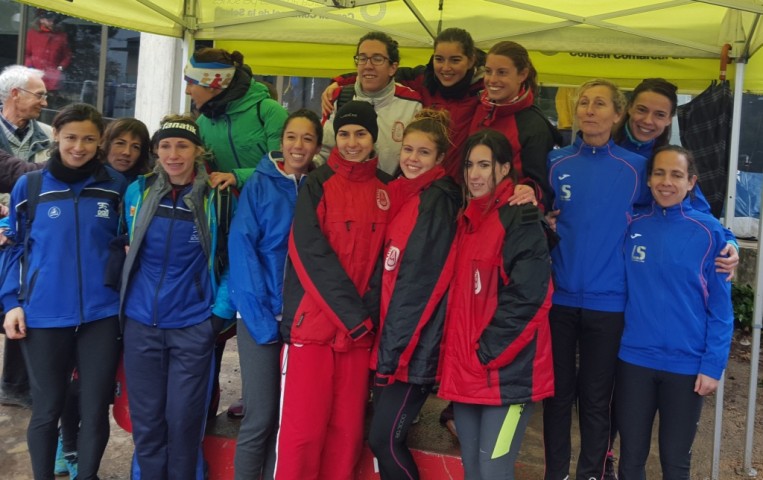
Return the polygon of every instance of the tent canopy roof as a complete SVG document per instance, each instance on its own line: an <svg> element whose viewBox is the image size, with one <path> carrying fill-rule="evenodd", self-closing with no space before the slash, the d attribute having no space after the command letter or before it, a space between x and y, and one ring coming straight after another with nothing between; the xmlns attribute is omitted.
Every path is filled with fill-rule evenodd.
<svg viewBox="0 0 763 480"><path fill-rule="evenodd" d="M502 40L514 40L536 54L554 55L561 52L591 55L616 55L620 58L642 57L696 58L719 59L722 45L730 42L732 57L755 55L763 42L757 30L758 16L763 13L763 0L627 0L619 2L607 0L231 0L21 0L25 3L101 23L151 33L181 37L187 32L196 38L232 42L241 50L253 49L260 53L262 49L246 45L246 41L255 41L261 45L279 45L280 62L291 73L305 75L298 61L308 56L323 60L323 70L337 61L320 54L322 48L330 50L336 46L354 47L359 37L371 30L385 31L404 47L403 64L411 65L404 52L421 52L412 56L418 60L429 56L437 32L448 27L462 27L472 34L478 47L485 49ZM246 59L257 71L264 73L288 73L284 70L265 72L250 58ZM355 4L350 8L335 7L333 4ZM337 71L348 70L344 62Z"/></svg>

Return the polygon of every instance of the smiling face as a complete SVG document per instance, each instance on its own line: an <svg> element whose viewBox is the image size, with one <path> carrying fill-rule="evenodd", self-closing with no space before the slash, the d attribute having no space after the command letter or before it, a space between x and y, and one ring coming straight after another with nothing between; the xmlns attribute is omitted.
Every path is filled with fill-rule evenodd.
<svg viewBox="0 0 763 480"><path fill-rule="evenodd" d="M125 132L116 138L108 145L107 158L108 163L116 170L120 172L127 172L135 165L141 154L142 144L138 137L128 132Z"/></svg>
<svg viewBox="0 0 763 480"><path fill-rule="evenodd" d="M680 204L685 198L689 191L694 188L696 181L696 175L691 175L688 170L688 160L684 154L670 150L660 152L655 156L652 171L648 183L655 201L661 206L665 208Z"/></svg>
<svg viewBox="0 0 763 480"><path fill-rule="evenodd" d="M91 160L97 153L100 140L100 131L94 123L88 120L64 123L59 130L54 129L54 139L58 144L58 148L62 162L67 167L74 169L81 167Z"/></svg>
<svg viewBox="0 0 763 480"><path fill-rule="evenodd" d="M671 123L672 119L671 113L672 107L671 101L665 96L655 92L649 91L643 91L637 95L628 111L629 115L628 124L631 134L640 142L648 142L653 140L660 136Z"/></svg>
<svg viewBox="0 0 763 480"><path fill-rule="evenodd" d="M336 137L336 147L342 157L346 160L354 162L363 162L368 160L374 148L373 138L370 132L365 128L359 125L350 124L342 126L337 132Z"/></svg>
<svg viewBox="0 0 763 480"><path fill-rule="evenodd" d="M386 46L383 42L376 40L365 40L358 46L357 56L367 58L366 63L357 65L357 73L360 80L362 90L369 93L378 92L388 85L392 80L398 68L398 64L386 60L380 65L374 65L371 59L373 56L378 55L389 58L389 54Z"/></svg>
<svg viewBox="0 0 763 480"><path fill-rule="evenodd" d="M405 177L409 179L413 179L429 171L442 161L444 157L444 153L438 153L436 144L430 134L414 130L405 135L402 144L400 155L400 167Z"/></svg>
<svg viewBox="0 0 763 480"><path fill-rule="evenodd" d="M158 161L170 178L171 183L178 185L185 185L189 184L193 176L195 165L195 159L199 154L200 147L187 139L179 137L171 137L160 140L155 151L158 157Z"/></svg>
<svg viewBox="0 0 763 480"><path fill-rule="evenodd" d="M583 139L588 145L599 146L606 144L610 138L613 127L622 116L616 112L611 89L604 85L597 85L589 88L580 93L576 108L576 116L579 128L583 135Z"/></svg>
<svg viewBox="0 0 763 480"><path fill-rule="evenodd" d="M508 103L519 95L523 83L527 79L528 73L528 69L518 71L512 59L503 55L493 54L489 54L486 61L484 77L484 81L488 96L491 101L499 104Z"/></svg>
<svg viewBox="0 0 763 480"><path fill-rule="evenodd" d="M304 117L296 117L291 119L284 128L282 139L282 149L284 160L284 171L289 174L306 174L314 156L320 149L321 145L315 127L311 121Z"/></svg>
<svg viewBox="0 0 763 480"><path fill-rule="evenodd" d="M433 64L434 72L437 78L443 86L448 87L452 86L461 81L474 66L474 59L469 58L465 55L462 45L458 42L439 42L435 48L433 56Z"/></svg>
<svg viewBox="0 0 763 480"><path fill-rule="evenodd" d="M495 190L495 186L503 180L510 173L510 163L501 164L494 161L491 149L485 145L476 145L472 148L466 161L464 174L466 183L470 194L473 198L479 198L491 193Z"/></svg>

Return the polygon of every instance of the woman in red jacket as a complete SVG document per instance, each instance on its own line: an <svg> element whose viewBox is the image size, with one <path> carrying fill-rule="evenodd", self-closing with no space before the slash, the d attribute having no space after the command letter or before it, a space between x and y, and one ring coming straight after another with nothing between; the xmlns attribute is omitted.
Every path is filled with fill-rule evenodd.
<svg viewBox="0 0 763 480"><path fill-rule="evenodd" d="M426 109L421 111L405 129L399 163L402 175L388 185L391 201L390 220L385 238L385 254L382 281L380 329L371 358L371 368L375 370L374 413L368 439L369 444L378 461L381 480L419 480L419 472L406 444L408 430L436 382L445 311L444 297L450 278L443 271L456 230L456 217L462 202L461 190L446 173L442 163L449 146L448 133L448 112Z"/></svg>
<svg viewBox="0 0 763 480"><path fill-rule="evenodd" d="M485 128L489 128L501 132L510 142L512 154L512 167L520 184L532 187L535 192L535 197L548 212L553 195L548 179L546 156L555 144L561 144L561 138L556 130L534 104L538 89L537 74L527 51L523 46L511 41L503 41L494 45L488 52L485 66L484 89L472 120L469 132L473 133Z"/></svg>
<svg viewBox="0 0 763 480"><path fill-rule="evenodd" d="M454 401L454 410L466 479L514 479L513 468L534 403L553 395L553 370L548 312L550 305L550 258L538 208L529 204L518 206L508 205L515 186L511 162L512 147L503 135L493 130L483 130L469 137L466 144L464 180L468 203L459 223L453 254L453 278L450 285L443 347L442 376L439 397Z"/></svg>
<svg viewBox="0 0 763 480"><path fill-rule="evenodd" d="M368 397L369 366L374 324L378 314L379 292L372 281L383 244L388 212L391 206L386 184L389 177L377 169L378 159L373 149L378 132L375 111L369 102L350 101L339 109L333 123L336 144L326 163L312 172L299 190L288 247L288 260L284 277L283 310L280 332L283 338L280 430L277 442L275 480L353 480L363 443L363 420Z"/></svg>

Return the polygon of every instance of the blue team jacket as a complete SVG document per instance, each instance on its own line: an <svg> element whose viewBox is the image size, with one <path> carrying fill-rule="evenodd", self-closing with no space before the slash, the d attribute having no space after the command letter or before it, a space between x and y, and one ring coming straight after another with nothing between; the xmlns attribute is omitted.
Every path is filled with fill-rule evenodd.
<svg viewBox="0 0 763 480"><path fill-rule="evenodd" d="M730 296L730 283L725 280L726 274L715 272L714 259L725 245L724 230L716 218L693 209L688 199L681 204L665 209L653 203L648 212L635 218L628 228L624 250L628 291L628 299L625 312L625 325L619 356L624 361L640 366L681 374L694 375L701 373L716 379L720 378L728 357L733 327L733 311Z"/></svg>
<svg viewBox="0 0 763 480"><path fill-rule="evenodd" d="M553 304L603 311L620 312L624 310L626 297L624 264L622 254L623 238L634 204L647 204L651 195L646 185L646 159L616 145L610 140L605 146L595 147L585 144L579 135L573 145L548 153L549 179L555 193L553 209L561 210L557 220L557 231L561 242L551 251L555 291L553 297Z"/></svg>
<svg viewBox="0 0 763 480"><path fill-rule="evenodd" d="M218 272L216 261L218 234L215 200L217 191L208 186L208 176L200 165L193 183L182 191L174 203L171 197L172 186L163 172L156 173L156 179L151 186L147 185L147 176L141 176L129 186L125 198L125 213L130 234L130 246L122 276L121 301L122 321L125 317L160 328L181 328L201 323L214 314L224 319L231 319L235 312L230 304L227 287L228 271Z"/></svg>
<svg viewBox="0 0 763 480"><path fill-rule="evenodd" d="M50 328L69 327L117 315L119 304L118 292L104 284L104 271L109 258L109 242L118 235L120 213L119 204L126 187L125 178L110 167L103 166L84 181L70 184L57 179L46 168L42 172L41 192L30 234L27 277L27 294L23 301L19 302L20 263L24 248L23 243L26 227L27 177L20 177L12 192L8 235L16 244L7 252L9 265L0 294L5 312L20 305L24 309L27 326L31 328Z"/></svg>

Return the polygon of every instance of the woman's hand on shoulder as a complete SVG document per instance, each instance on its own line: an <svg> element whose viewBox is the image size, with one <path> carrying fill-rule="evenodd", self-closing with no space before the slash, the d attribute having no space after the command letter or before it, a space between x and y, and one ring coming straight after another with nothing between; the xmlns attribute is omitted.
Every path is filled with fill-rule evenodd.
<svg viewBox="0 0 763 480"><path fill-rule="evenodd" d="M719 256L715 259L716 272L729 274L725 280L730 281L735 277L735 271L739 261L739 255L735 246L728 242L725 247L721 251Z"/></svg>
<svg viewBox="0 0 763 480"><path fill-rule="evenodd" d="M333 94L336 89L339 88L339 84L336 82L332 82L323 92L321 96L321 106L323 115L327 117L333 112L334 107L332 101Z"/></svg>
<svg viewBox="0 0 763 480"><path fill-rule="evenodd" d="M508 199L511 206L520 205L531 203L537 207L537 200L535 196L535 192L533 188L527 185L521 184L516 186L513 195Z"/></svg>
<svg viewBox="0 0 763 480"><path fill-rule="evenodd" d="M226 189L231 186L237 186L237 181L235 175L232 173L212 172L209 177L210 185L214 188Z"/></svg>
<svg viewBox="0 0 763 480"><path fill-rule="evenodd" d="M12 340L21 339L26 337L26 330L25 315L22 307L15 307L6 313L3 326L4 327L7 338Z"/></svg>

